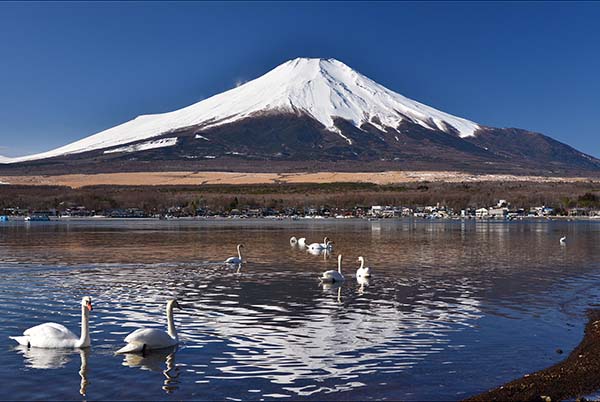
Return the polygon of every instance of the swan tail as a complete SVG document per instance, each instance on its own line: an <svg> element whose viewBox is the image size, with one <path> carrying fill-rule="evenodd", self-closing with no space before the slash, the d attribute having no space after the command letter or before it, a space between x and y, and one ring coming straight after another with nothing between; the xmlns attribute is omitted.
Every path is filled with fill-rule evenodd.
<svg viewBox="0 0 600 402"><path fill-rule="evenodd" d="M133 353L142 352L143 348L143 344L128 343L130 344L127 344L123 347L115 352L117 354Z"/></svg>
<svg viewBox="0 0 600 402"><path fill-rule="evenodd" d="M28 346L29 342L29 337L27 336L9 336L9 338L14 340L21 345L26 346Z"/></svg>

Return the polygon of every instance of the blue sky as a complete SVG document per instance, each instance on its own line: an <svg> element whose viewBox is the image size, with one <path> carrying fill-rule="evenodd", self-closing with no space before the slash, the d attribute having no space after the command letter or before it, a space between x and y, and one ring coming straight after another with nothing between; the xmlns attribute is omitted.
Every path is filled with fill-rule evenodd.
<svg viewBox="0 0 600 402"><path fill-rule="evenodd" d="M334 57L394 91L439 109L490 126L524 128L541 132L600 158L600 3L543 2L448 2L414 3L410 2L256 3L131 2L125 3L44 2L40 3L0 3L0 154L14 156L52 149L131 119L137 115L174 110L233 87L238 82L253 79L286 60L297 57Z"/></svg>

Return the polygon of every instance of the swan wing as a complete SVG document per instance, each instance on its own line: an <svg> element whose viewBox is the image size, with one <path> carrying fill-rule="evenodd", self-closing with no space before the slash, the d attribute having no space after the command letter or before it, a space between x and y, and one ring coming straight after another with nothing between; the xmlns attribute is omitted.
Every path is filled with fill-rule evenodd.
<svg viewBox="0 0 600 402"><path fill-rule="evenodd" d="M60 324L56 323L45 323L30 328L24 331L23 335L27 336L33 339L79 339L76 335L64 326Z"/></svg>
<svg viewBox="0 0 600 402"><path fill-rule="evenodd" d="M357 271L356 275L359 276L370 276L371 274L371 272L370 267L366 267L364 268L358 268Z"/></svg>
<svg viewBox="0 0 600 402"><path fill-rule="evenodd" d="M125 338L125 343L143 346L145 344L149 348L155 349L167 347L175 345L178 342L166 332L158 329L140 328L130 334Z"/></svg>
<svg viewBox="0 0 600 402"><path fill-rule="evenodd" d="M242 262L238 257L229 257L226 261L225 259L225 263L232 264L238 264Z"/></svg>
<svg viewBox="0 0 600 402"><path fill-rule="evenodd" d="M325 282L332 282L336 281L340 282L344 280L344 277L338 271L332 270L331 270L324 272L322 275L321 280Z"/></svg>

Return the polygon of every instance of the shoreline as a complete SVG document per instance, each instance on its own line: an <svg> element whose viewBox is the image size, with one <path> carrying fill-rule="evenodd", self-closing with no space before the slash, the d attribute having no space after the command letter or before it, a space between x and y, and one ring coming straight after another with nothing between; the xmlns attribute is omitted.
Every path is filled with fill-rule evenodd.
<svg viewBox="0 0 600 402"><path fill-rule="evenodd" d="M539 217L529 216L511 219L477 218L463 218L456 216L445 218L402 217L386 218L372 218L352 216L346 216L342 218L317 216L298 217L294 216L269 216L259 217L219 216L175 217L164 218L154 217L119 217L101 216L96 216L81 217L73 216L51 216L48 220L36 221L38 220L29 221L25 220L25 216L9 216L8 220L3 222L25 222L29 223L36 222L86 222L109 221L137 221L194 222L219 221L223 222L230 221L289 221L298 222L307 221L328 222L351 221L388 222L408 221L439 222L445 221L491 223L537 222L550 222L554 221L569 222L600 222L600 217L578 216L565 216Z"/></svg>
<svg viewBox="0 0 600 402"><path fill-rule="evenodd" d="M600 390L600 336L600 308L588 311L588 321L586 325L583 339L580 343L570 354L566 359L550 367L524 376L496 388L468 398L463 402L516 401L533 401L560 400L584 397Z"/></svg>

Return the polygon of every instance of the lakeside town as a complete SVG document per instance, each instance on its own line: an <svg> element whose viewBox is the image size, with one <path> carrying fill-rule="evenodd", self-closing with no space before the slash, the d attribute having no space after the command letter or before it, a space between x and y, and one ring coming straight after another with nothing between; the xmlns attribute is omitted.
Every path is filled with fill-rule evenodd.
<svg viewBox="0 0 600 402"><path fill-rule="evenodd" d="M351 209L322 206L318 208L311 207L303 208L253 208L249 206L216 210L201 207L175 206L159 211L149 211L139 208L120 208L97 211L89 209L81 205L62 205L62 208L55 208L47 210L32 210L27 208L9 207L0 210L0 222L12 220L37 221L46 221L64 219L102 219L141 219L221 218L236 219L256 218L279 219L356 219L369 219L418 218L425 219L479 219L510 220L532 218L577 218L600 219L600 208L586 207L560 208L542 205L528 208L513 208L510 202L502 199L494 205L476 208L468 208L457 210L441 204L414 207L385 205L357 206Z"/></svg>

